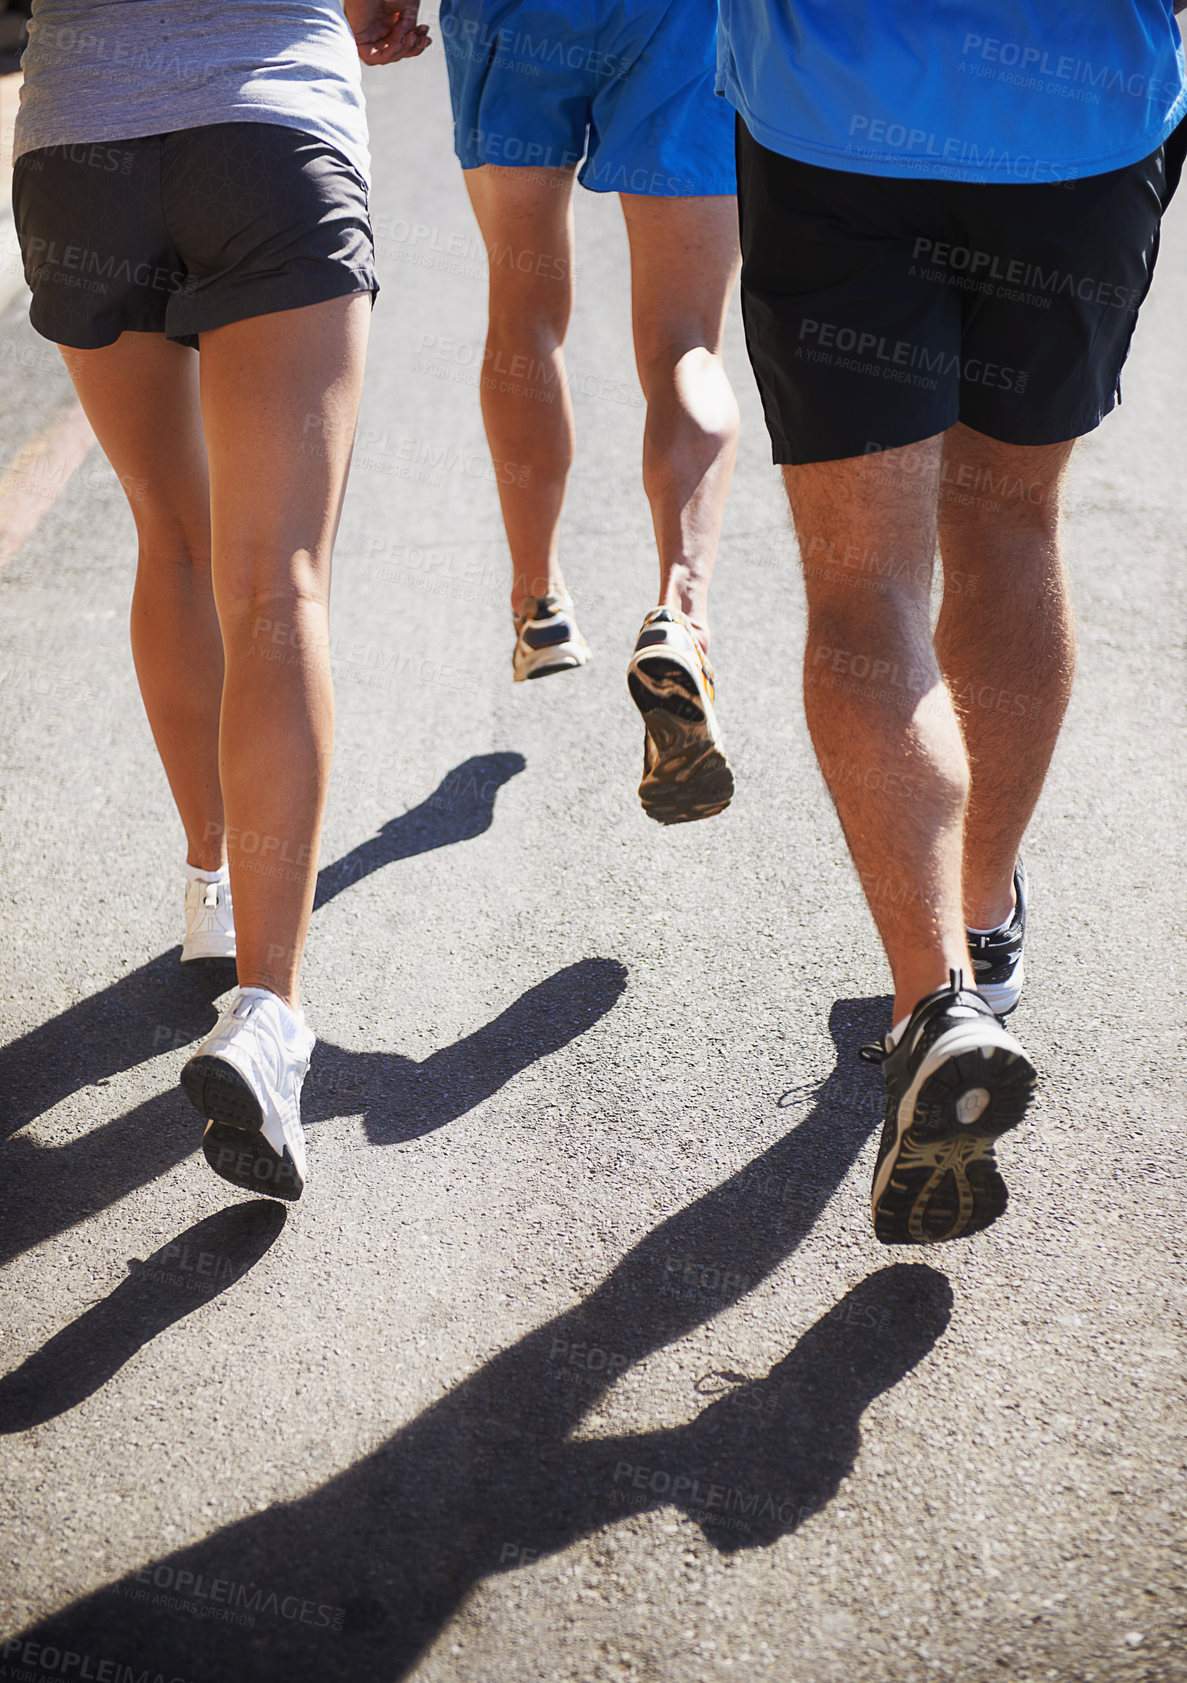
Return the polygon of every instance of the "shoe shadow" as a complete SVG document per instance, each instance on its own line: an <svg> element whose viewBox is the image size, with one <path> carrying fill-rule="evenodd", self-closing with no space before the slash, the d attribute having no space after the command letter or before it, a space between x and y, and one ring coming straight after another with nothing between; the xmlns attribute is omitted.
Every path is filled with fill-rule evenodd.
<svg viewBox="0 0 1187 1683"><path fill-rule="evenodd" d="M505 1011L476 1032L418 1062L398 1054L352 1052L328 1042L319 1042L304 1106L307 1124L332 1116L363 1113L368 1138L375 1144L401 1143L437 1129L482 1103L521 1071L578 1038L612 1009L626 987L628 971L620 962L591 957L567 966L526 992Z"/></svg>
<svg viewBox="0 0 1187 1683"><path fill-rule="evenodd" d="M284 1206L268 1199L231 1206L193 1225L144 1261L130 1260L130 1277L0 1380L0 1433L20 1432L64 1414L100 1389L141 1347L167 1327L218 1296L250 1270L278 1237L287 1216Z"/></svg>
<svg viewBox="0 0 1187 1683"><path fill-rule="evenodd" d="M687 1425L611 1438L578 1436L582 1420L620 1375L753 1291L803 1242L874 1127L877 1110L845 1102L855 1048L885 1019L883 1001L835 1004L830 1019L839 1054L837 1072L817 1090L809 1115L751 1164L647 1233L586 1299L495 1356L372 1453L309 1494L233 1524L76 1603L24 1633L22 1640L115 1653L156 1673L200 1672L205 1683L235 1683L246 1674L267 1683L330 1683L362 1676L377 1682L403 1678L477 1583L571 1545L633 1512L672 1504L691 1517L719 1551L765 1546L826 1505L854 1464L865 1407L926 1357L948 1322L952 1296L945 1276L922 1264L896 1264L872 1274L815 1324L769 1373L717 1394ZM198 1622L214 1579L224 1581L231 1623ZM283 1614L288 1604L312 1610L302 1626Z"/></svg>

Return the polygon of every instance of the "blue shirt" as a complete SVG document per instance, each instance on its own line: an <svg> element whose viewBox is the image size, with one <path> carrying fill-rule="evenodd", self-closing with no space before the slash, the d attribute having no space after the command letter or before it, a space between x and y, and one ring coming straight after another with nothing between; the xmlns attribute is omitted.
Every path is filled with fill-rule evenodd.
<svg viewBox="0 0 1187 1683"><path fill-rule="evenodd" d="M769 149L823 167L890 177L930 177L987 183L1054 181L1105 173L1145 158L1166 138L1187 110L1184 53L1169 0L906 0L720 0L718 89L735 106L754 138Z"/></svg>

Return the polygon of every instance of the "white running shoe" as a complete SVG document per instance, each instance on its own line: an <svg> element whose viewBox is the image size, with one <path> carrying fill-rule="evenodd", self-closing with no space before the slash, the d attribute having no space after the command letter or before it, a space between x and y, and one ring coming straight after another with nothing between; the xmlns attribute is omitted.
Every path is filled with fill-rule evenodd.
<svg viewBox="0 0 1187 1683"><path fill-rule="evenodd" d="M572 600L566 595L550 594L526 600L523 613L514 618L516 641L513 653L513 681L520 682L579 667L589 663L590 651L576 623Z"/></svg>
<svg viewBox="0 0 1187 1683"><path fill-rule="evenodd" d="M185 895L185 935L182 946L181 963L187 963L203 959L234 959L236 955L236 939L229 883L224 873L212 879L193 877L187 881Z"/></svg>
<svg viewBox="0 0 1187 1683"><path fill-rule="evenodd" d="M293 1018L276 995L264 988L237 988L214 1029L184 1066L180 1078L184 1093L207 1120L202 1151L215 1172L238 1187L291 1200L299 1199L306 1180L306 1159L299 1098L316 1039L299 1013Z"/></svg>

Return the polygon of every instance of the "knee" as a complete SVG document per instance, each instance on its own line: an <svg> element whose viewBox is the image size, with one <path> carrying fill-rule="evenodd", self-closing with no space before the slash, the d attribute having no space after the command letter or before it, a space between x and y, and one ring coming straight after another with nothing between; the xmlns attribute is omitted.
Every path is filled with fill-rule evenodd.
<svg viewBox="0 0 1187 1683"><path fill-rule="evenodd" d="M896 588L866 589L861 579L821 585L809 580L807 624L803 668L807 690L836 690L871 701L911 704L935 682L936 672L927 596Z"/></svg>
<svg viewBox="0 0 1187 1683"><path fill-rule="evenodd" d="M650 453L660 453L676 444L691 449L697 457L711 459L735 448L741 427L737 402L720 358L701 347L682 350L674 347L650 361L638 358L638 369L648 409L645 445Z"/></svg>
<svg viewBox="0 0 1187 1683"><path fill-rule="evenodd" d="M636 365L645 393L676 389L692 394L701 389L716 391L725 386L729 390L723 359L719 352L710 348L709 337L698 329L697 324L661 322L634 326L634 342Z"/></svg>
<svg viewBox="0 0 1187 1683"><path fill-rule="evenodd" d="M1004 542L1015 548L1049 549L1058 542L1061 508L1058 484L1028 480L1024 474L977 475L972 478L947 477L940 488L939 507L941 546L946 534L951 541L982 548L1000 548Z"/></svg>
<svg viewBox="0 0 1187 1683"><path fill-rule="evenodd" d="M180 573L196 580L209 580L211 567L211 548L209 530L175 518L142 514L137 518L138 538L138 576L141 581L152 583L155 579Z"/></svg>
<svg viewBox="0 0 1187 1683"><path fill-rule="evenodd" d="M218 615L228 662L232 667L239 657L299 665L328 659L329 643L328 605L323 597L304 595L296 591L248 590L218 594Z"/></svg>
<svg viewBox="0 0 1187 1683"><path fill-rule="evenodd" d="M510 284L492 288L489 301L488 342L507 349L529 350L538 355L549 355L563 344L571 316L571 299L568 290L552 286Z"/></svg>

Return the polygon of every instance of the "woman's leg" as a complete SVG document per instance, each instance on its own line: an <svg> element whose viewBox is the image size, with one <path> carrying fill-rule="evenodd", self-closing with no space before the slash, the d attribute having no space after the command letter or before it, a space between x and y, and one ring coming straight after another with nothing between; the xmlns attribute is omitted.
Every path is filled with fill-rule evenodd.
<svg viewBox="0 0 1187 1683"><path fill-rule="evenodd" d="M481 166L463 174L489 258L489 321L481 389L482 410L513 565L512 612L518 615L527 599L565 591L558 559L559 523L568 474L574 455L575 430L562 349L573 303L572 170Z"/></svg>
<svg viewBox="0 0 1187 1683"><path fill-rule="evenodd" d="M331 757L333 721L328 622L331 555L346 484L362 382L370 313L370 295L359 293L298 309L255 317L201 335L201 395L210 477L213 586L225 654L219 758L241 985L269 988L297 1008L300 963L314 892L321 821Z"/></svg>
<svg viewBox="0 0 1187 1683"><path fill-rule="evenodd" d="M721 357L725 315L740 264L736 199L724 196L665 198L622 194L621 199L630 244L633 324L637 367L647 405L643 455L643 482L651 507L660 565L660 604L684 611L705 651L709 637L707 598L737 447L740 414Z"/></svg>
<svg viewBox="0 0 1187 1683"><path fill-rule="evenodd" d="M223 673L222 642L211 589L209 491L198 387L198 355L158 334L127 332L112 346L88 352L63 347L62 354L87 417L128 498L137 530L139 554L131 614L132 651L146 713L185 832L189 864L213 872L223 863L223 813L218 771L218 735Z"/></svg>

